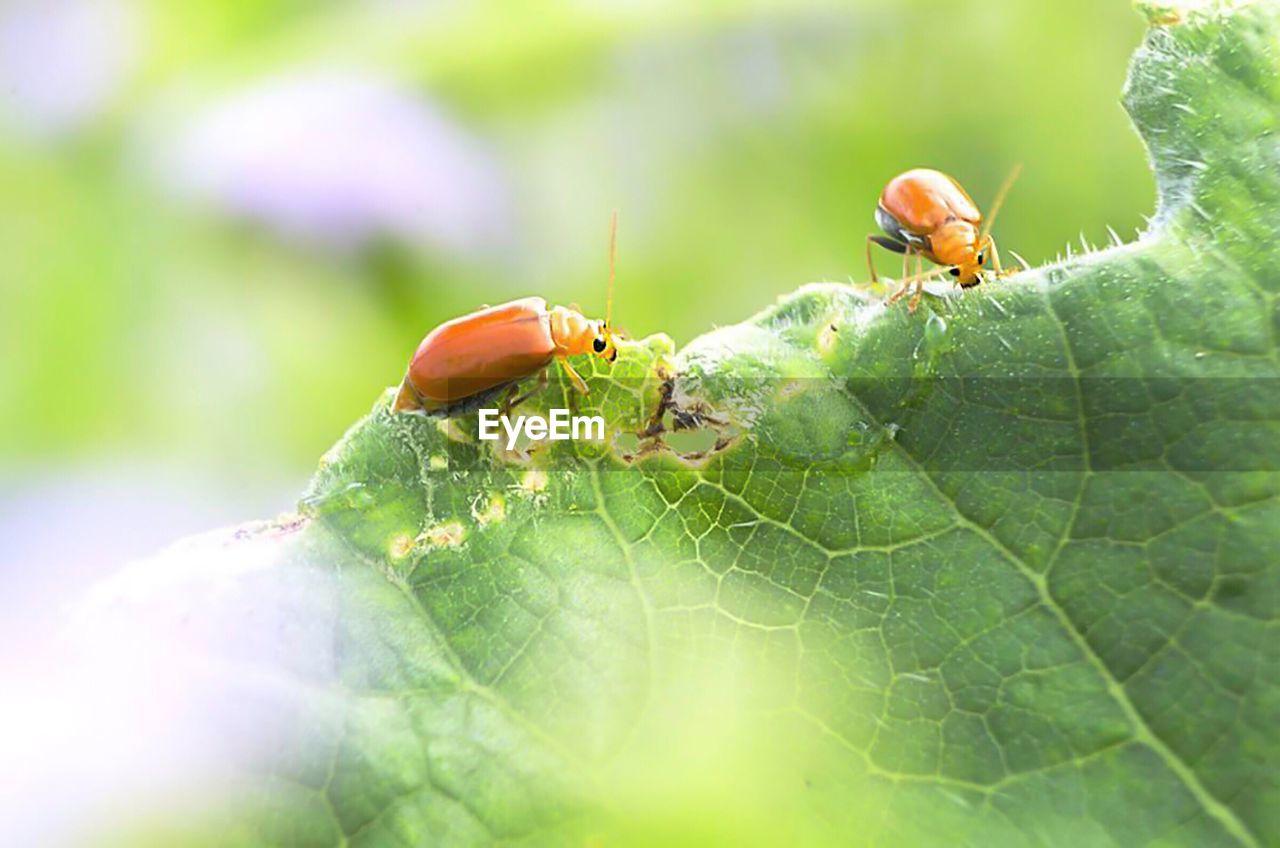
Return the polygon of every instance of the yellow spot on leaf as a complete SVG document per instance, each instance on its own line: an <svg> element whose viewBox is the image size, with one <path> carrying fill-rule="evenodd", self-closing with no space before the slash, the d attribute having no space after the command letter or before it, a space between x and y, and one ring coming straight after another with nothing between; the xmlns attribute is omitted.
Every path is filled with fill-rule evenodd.
<svg viewBox="0 0 1280 848"><path fill-rule="evenodd" d="M436 419L436 425L438 430L449 439L456 442L467 443L471 443L472 439L470 435L463 429L456 419L450 417Z"/></svg>
<svg viewBox="0 0 1280 848"><path fill-rule="evenodd" d="M519 489L522 494L529 495L535 495L544 492L548 485L548 476L545 471L538 469L530 469L523 474L519 485Z"/></svg>
<svg viewBox="0 0 1280 848"><path fill-rule="evenodd" d="M505 519L505 501L501 495L494 495L486 499L482 496L476 499L472 505L472 517L482 526Z"/></svg>
<svg viewBox="0 0 1280 848"><path fill-rule="evenodd" d="M445 547L456 547L462 544L465 537L465 529L462 524L456 521L449 521L429 528L419 535L418 540L430 546L438 548Z"/></svg>
<svg viewBox="0 0 1280 848"><path fill-rule="evenodd" d="M400 534L393 538L389 546L389 553L393 559L400 559L408 555L413 549L416 540L411 536L407 534Z"/></svg>
<svg viewBox="0 0 1280 848"><path fill-rule="evenodd" d="M820 354L824 355L828 355L836 349L839 338L838 328L834 324L828 323L823 328L818 334L816 340L817 348Z"/></svg>

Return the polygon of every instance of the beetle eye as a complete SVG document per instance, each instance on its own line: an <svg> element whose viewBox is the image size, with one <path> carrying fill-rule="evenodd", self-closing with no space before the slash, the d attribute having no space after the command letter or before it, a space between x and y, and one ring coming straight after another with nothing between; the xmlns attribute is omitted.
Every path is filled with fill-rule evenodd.
<svg viewBox="0 0 1280 848"><path fill-rule="evenodd" d="M961 273L959 267L952 267L949 272L951 276L955 277L959 277Z"/></svg>
<svg viewBox="0 0 1280 848"><path fill-rule="evenodd" d="M597 353L603 353L606 348L606 343L604 339L600 337L598 337L593 340L593 350Z"/></svg>

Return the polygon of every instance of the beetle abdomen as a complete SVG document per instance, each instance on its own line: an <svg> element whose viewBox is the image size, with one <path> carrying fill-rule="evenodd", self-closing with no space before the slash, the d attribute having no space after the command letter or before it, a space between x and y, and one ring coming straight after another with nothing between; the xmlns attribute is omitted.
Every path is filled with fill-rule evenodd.
<svg viewBox="0 0 1280 848"><path fill-rule="evenodd" d="M897 219L882 206L877 206L875 217L877 224L885 234L892 239L905 245L914 245L928 249L928 239L926 235L920 235L907 231Z"/></svg>
<svg viewBox="0 0 1280 848"><path fill-rule="evenodd" d="M982 215L964 190L954 179L936 170L919 168L905 172L891 180L881 195L880 204L905 230L915 234L931 233L950 218L968 221L975 224L980 223Z"/></svg>
<svg viewBox="0 0 1280 848"><path fill-rule="evenodd" d="M412 359L406 379L424 404L444 406L474 396L494 387L529 377L548 364L555 353L555 344L550 331L545 302L542 298L525 298L485 309L442 324L425 338Z"/></svg>

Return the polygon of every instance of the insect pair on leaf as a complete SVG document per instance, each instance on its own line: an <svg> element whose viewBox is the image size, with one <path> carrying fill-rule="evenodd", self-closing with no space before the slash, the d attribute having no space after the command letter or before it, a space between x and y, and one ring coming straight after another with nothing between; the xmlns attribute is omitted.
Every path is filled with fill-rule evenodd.
<svg viewBox="0 0 1280 848"><path fill-rule="evenodd" d="M617 335L611 323L615 271L617 212L610 223L608 297L604 321L588 319L576 309L557 306L549 308L542 297L529 297L494 306L445 322L426 336L414 354L393 405L393 411L414 411L445 415L472 407L506 387L505 409L509 411L547 383L546 367L557 361L576 390L585 395L590 390L567 358L590 353L612 364L617 356ZM912 169L892 179L882 193L874 216L885 235L867 235L867 260L872 282L878 281L872 262L872 243L903 255L902 285L887 301L893 304L915 287L907 309L913 314L921 300L926 279L948 272L962 288L979 284L987 261L997 276L1005 275L990 227L1021 168L1014 168L997 194L987 220L956 180L934 169ZM518 396L520 382L537 373L539 386ZM923 258L944 267L925 273L922 268ZM909 262L914 256L917 273L908 278Z"/></svg>

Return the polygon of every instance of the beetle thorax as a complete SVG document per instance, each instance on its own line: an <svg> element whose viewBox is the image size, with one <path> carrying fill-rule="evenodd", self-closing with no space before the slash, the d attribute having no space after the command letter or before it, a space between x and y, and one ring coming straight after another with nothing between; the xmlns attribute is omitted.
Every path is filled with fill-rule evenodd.
<svg viewBox="0 0 1280 848"><path fill-rule="evenodd" d="M578 311L555 305L549 312L550 331L558 355L577 355L592 352L592 341L598 336L597 322L587 318Z"/></svg>
<svg viewBox="0 0 1280 848"><path fill-rule="evenodd" d="M978 252L978 231L972 223L962 220L953 220L945 223L937 228L930 236L930 248L941 265L965 266L975 264L975 259Z"/></svg>

